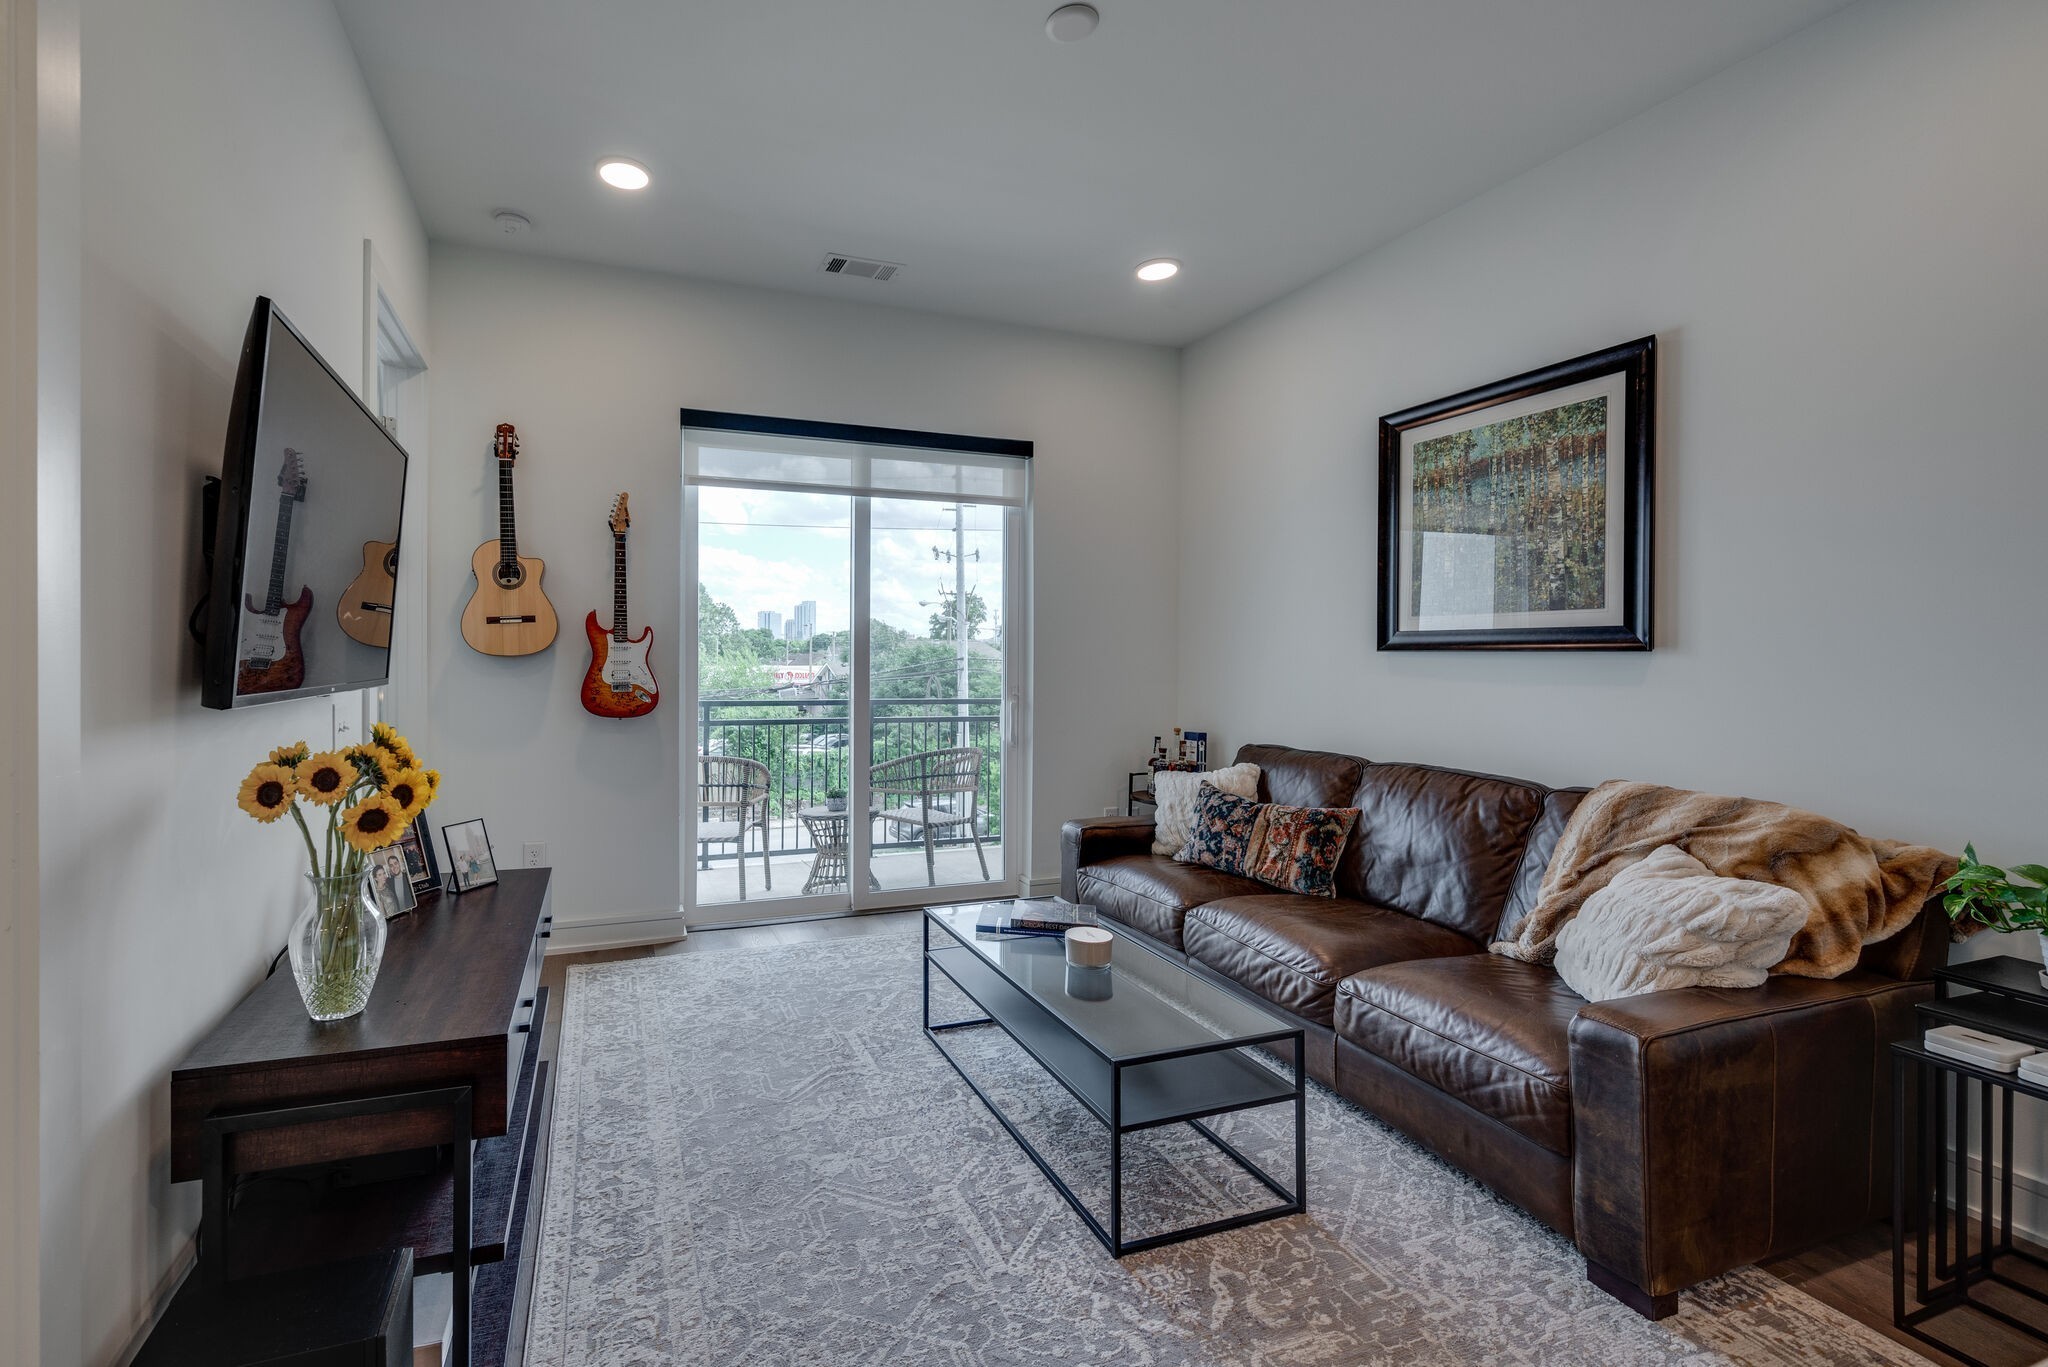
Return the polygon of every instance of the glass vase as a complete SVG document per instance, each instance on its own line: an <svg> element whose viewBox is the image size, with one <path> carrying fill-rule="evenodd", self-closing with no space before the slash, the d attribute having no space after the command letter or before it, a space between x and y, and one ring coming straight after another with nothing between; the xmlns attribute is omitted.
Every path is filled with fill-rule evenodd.
<svg viewBox="0 0 2048 1367"><path fill-rule="evenodd" d="M311 895L291 929L288 947L294 976L309 1015L318 1022L349 1018L364 1009L376 980L386 942L387 929L374 901L366 869L332 876L307 875Z"/></svg>

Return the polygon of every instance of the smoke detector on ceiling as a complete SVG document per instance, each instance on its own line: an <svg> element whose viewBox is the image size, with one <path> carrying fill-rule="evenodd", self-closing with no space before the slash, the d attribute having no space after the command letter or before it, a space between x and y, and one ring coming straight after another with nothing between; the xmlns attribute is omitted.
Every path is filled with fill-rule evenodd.
<svg viewBox="0 0 2048 1367"><path fill-rule="evenodd" d="M904 268L901 264L860 258L840 253L830 253L824 259L821 268L825 273L867 279L879 282L888 282Z"/></svg>
<svg viewBox="0 0 2048 1367"><path fill-rule="evenodd" d="M502 236L514 237L523 235L532 229L530 220L523 215L510 210L502 209L494 212L491 219Z"/></svg>

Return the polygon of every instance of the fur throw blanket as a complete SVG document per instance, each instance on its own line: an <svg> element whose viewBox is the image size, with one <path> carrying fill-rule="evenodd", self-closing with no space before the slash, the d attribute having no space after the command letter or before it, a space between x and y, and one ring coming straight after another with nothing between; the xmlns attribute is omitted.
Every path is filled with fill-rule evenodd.
<svg viewBox="0 0 2048 1367"><path fill-rule="evenodd" d="M1549 861L1536 905L1510 938L1490 945L1492 953L1532 962L1548 962L1556 955L1556 935L1592 894L1663 845L1677 845L1718 876L1775 884L1798 892L1809 905L1809 917L1772 973L1815 978L1834 978L1854 968L1864 947L1904 930L1957 867L1957 860L1931 848L1868 839L1837 822L1777 803L1712 795L1614 779L1597 787L1577 806Z"/></svg>

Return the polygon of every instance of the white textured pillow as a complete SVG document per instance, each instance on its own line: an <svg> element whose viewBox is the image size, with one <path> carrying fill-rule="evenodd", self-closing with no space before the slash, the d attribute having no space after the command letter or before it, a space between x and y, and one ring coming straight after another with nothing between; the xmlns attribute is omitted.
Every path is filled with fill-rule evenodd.
<svg viewBox="0 0 2048 1367"><path fill-rule="evenodd" d="M1595 893L1557 935L1554 967L1565 983L1583 997L1597 1001L1690 986L1746 988L1759 986L1788 952L1792 937L1805 925L1811 908L1798 892L1774 884L1719 876L1677 846L1667 844L1616 876L1606 887Z"/></svg>
<svg viewBox="0 0 2048 1367"><path fill-rule="evenodd" d="M1156 802L1154 853L1173 857L1186 845L1191 832L1194 805L1202 783L1207 782L1227 794L1248 799L1256 798L1260 767L1251 763L1240 763L1219 770L1203 772L1159 771L1154 774L1153 785Z"/></svg>

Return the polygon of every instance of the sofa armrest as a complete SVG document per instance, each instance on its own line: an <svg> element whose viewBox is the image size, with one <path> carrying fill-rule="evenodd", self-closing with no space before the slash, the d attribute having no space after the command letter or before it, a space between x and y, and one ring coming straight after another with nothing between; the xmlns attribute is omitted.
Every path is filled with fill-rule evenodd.
<svg viewBox="0 0 2048 1367"><path fill-rule="evenodd" d="M1080 867L1116 856L1150 852L1156 823L1149 817L1102 817L1067 821L1062 829L1061 895L1069 900L1077 900L1077 878Z"/></svg>
<svg viewBox="0 0 2048 1367"><path fill-rule="evenodd" d="M1913 1005L1932 996L1932 985L1857 972L1832 981L1775 976L1756 989L1681 989L1592 1004L1580 1010L1569 1031L1575 1239L1596 1282L1619 1280L1667 1310L1676 1291L1724 1271L1833 1236L1888 1210L1890 1173L1890 1043L1913 1033Z"/></svg>

